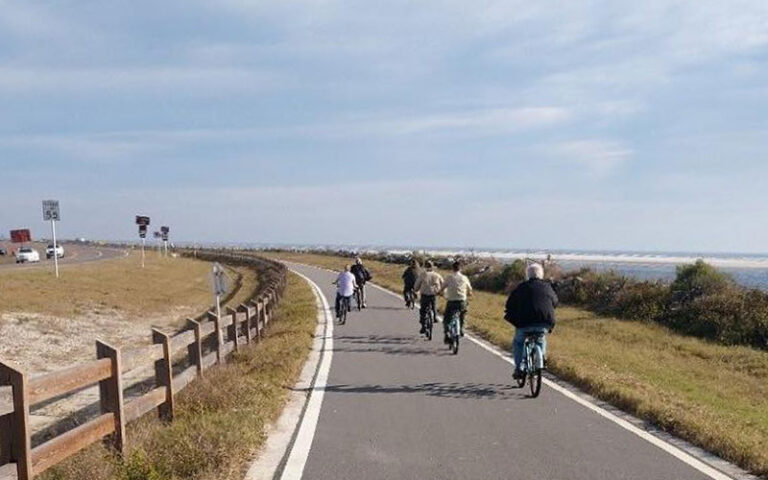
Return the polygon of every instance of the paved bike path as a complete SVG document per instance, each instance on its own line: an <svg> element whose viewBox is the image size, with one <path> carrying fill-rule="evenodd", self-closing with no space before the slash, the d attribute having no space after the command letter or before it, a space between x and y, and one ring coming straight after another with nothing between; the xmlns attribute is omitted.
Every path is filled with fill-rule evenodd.
<svg viewBox="0 0 768 480"><path fill-rule="evenodd" d="M332 363L317 426L304 471L304 479L521 479L613 480L620 479L705 479L710 478L677 458L546 386L538 399L529 399L525 390L512 387L510 365L474 343L463 340L458 357L451 355L441 341L442 323L436 325L436 337L431 343L419 336L415 311L405 310L401 301L390 294L368 287L368 309L350 313L347 324L334 326ZM320 287L332 308L335 296L334 275L324 270L293 264L295 270L307 276Z"/></svg>

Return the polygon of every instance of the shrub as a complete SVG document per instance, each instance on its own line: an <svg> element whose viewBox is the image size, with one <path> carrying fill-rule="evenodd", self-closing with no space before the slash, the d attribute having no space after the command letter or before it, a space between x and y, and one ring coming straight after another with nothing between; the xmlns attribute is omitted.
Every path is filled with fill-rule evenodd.
<svg viewBox="0 0 768 480"><path fill-rule="evenodd" d="M623 317L635 320L646 321L658 321L663 318L667 311L669 299L669 289L667 285L659 282L634 282L629 284L616 294L615 304L616 314Z"/></svg>
<svg viewBox="0 0 768 480"><path fill-rule="evenodd" d="M521 282L525 280L525 272L526 266L524 261L518 259L510 264L502 265L495 265L478 273L472 275L472 282L475 288L482 290L498 293L505 293L510 291Z"/></svg>
<svg viewBox="0 0 768 480"><path fill-rule="evenodd" d="M672 301L681 304L689 302L700 296L706 295L721 294L734 284L729 276L719 271L699 258L694 264L678 266L676 278L670 286Z"/></svg>

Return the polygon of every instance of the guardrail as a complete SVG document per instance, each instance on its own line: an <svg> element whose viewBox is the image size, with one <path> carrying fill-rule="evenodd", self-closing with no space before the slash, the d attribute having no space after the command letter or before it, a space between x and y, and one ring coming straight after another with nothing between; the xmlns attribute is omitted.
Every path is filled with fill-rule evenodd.
<svg viewBox="0 0 768 480"><path fill-rule="evenodd" d="M0 361L0 480L28 480L97 441L103 440L117 452L123 453L126 442L126 424L155 409L160 419L173 421L175 395L212 366L224 362L230 353L238 351L241 345L260 341L284 293L287 279L285 265L260 257L208 250L184 250L180 254L211 261L260 267L259 288L254 298L234 309L227 307L221 319L213 312L206 312L207 321L187 319L187 329L173 336L152 328L152 345L123 351L104 342L96 341L96 359L42 375L32 376L9 362ZM37 404L71 394L97 383L99 390L100 415L37 446L31 446L30 409ZM148 367L154 362L154 389L125 403L123 379L129 372Z"/></svg>

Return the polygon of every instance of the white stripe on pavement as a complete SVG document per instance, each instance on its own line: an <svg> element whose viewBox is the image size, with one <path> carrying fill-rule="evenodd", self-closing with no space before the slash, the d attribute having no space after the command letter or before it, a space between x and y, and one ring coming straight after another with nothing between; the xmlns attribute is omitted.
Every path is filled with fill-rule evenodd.
<svg viewBox="0 0 768 480"><path fill-rule="evenodd" d="M322 357L316 378L295 440L280 478L284 480L301 480L314 438L325 392L333 355L333 330L334 322L327 299L317 284L304 275L296 271L292 270L311 285L316 295L320 298L325 317L326 328L324 334Z"/></svg>

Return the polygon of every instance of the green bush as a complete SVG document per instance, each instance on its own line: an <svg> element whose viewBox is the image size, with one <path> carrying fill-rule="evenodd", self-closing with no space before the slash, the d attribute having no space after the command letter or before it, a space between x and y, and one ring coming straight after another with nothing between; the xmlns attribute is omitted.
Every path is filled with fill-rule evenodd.
<svg viewBox="0 0 768 480"><path fill-rule="evenodd" d="M768 350L768 294L758 290L749 290L739 286L727 275L700 260L693 264L678 267L676 279L670 284L659 282L636 281L612 272L595 272L587 269L567 275L558 285L558 291L561 301L585 307L593 311L626 319L657 322L682 333L708 339L727 344L744 344Z"/></svg>
<svg viewBox="0 0 768 480"><path fill-rule="evenodd" d="M672 297L672 301L680 304L684 304L702 296L721 294L730 288L733 284L731 278L727 275L719 271L714 267L699 259L694 264L678 266L676 278L670 286L670 290Z"/></svg>
<svg viewBox="0 0 768 480"><path fill-rule="evenodd" d="M627 284L622 290L617 293L615 301L615 314L630 319L644 321L658 321L665 316L668 307L669 297L669 288L665 284L658 282L635 282Z"/></svg>
<svg viewBox="0 0 768 480"><path fill-rule="evenodd" d="M496 265L481 272L474 274L470 274L474 287L481 290L497 293L505 293L511 291L516 285L525 280L525 272L526 266L524 261L517 259L512 264L500 265Z"/></svg>

